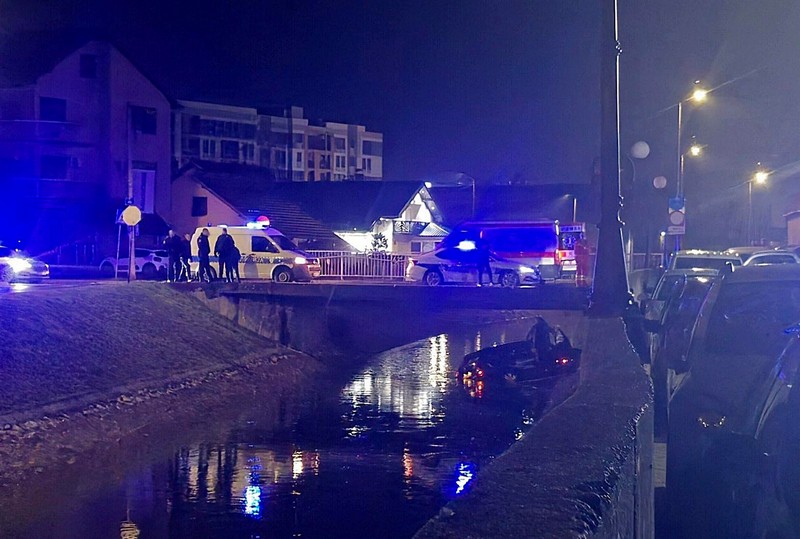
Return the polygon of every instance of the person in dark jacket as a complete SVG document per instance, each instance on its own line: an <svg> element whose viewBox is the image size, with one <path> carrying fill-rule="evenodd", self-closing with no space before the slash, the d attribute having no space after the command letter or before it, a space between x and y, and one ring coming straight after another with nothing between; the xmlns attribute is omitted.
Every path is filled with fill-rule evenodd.
<svg viewBox="0 0 800 539"><path fill-rule="evenodd" d="M229 282L242 282L239 274L239 263L241 256L241 254L232 237L231 238L231 248L230 255L228 261L228 270Z"/></svg>
<svg viewBox="0 0 800 539"><path fill-rule="evenodd" d="M229 266L228 262L230 258L231 249L233 246L233 240L226 228L222 228L221 234L217 239L214 246L214 254L218 257L219 265L219 278L227 280L228 278L226 270Z"/></svg>
<svg viewBox="0 0 800 539"><path fill-rule="evenodd" d="M210 253L209 232L207 228L203 228L197 240L199 265L198 272L198 280L202 282L203 280L210 282L212 279L210 263Z"/></svg>
<svg viewBox="0 0 800 539"><path fill-rule="evenodd" d="M186 233L181 240L181 249L180 260L181 272L179 278L179 280L188 282L191 281L191 238L190 234Z"/></svg>
<svg viewBox="0 0 800 539"><path fill-rule="evenodd" d="M163 242L168 254L168 261L169 265L168 269L167 282L176 282L180 273L181 240L175 233L174 230L169 229L167 238Z"/></svg>
<svg viewBox="0 0 800 539"><path fill-rule="evenodd" d="M491 266L491 254L488 245L481 241L478 246L477 257L478 281L478 286L483 286L483 276L485 272L488 276L488 285L493 285L493 278Z"/></svg>

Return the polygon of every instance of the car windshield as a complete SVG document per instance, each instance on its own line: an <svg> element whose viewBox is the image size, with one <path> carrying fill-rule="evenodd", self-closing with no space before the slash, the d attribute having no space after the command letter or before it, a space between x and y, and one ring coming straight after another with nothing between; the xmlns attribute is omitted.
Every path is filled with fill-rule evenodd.
<svg viewBox="0 0 800 539"><path fill-rule="evenodd" d="M706 341L706 352L714 354L759 355L774 355L780 352L785 344L784 329L800 321L800 281L763 281L765 282L736 283L723 286L711 313Z"/></svg>
<svg viewBox="0 0 800 539"><path fill-rule="evenodd" d="M723 270L728 262L729 262L735 266L739 266L743 264L739 258L696 257L685 257L679 256L676 260L675 269L682 269L701 268L719 270Z"/></svg>

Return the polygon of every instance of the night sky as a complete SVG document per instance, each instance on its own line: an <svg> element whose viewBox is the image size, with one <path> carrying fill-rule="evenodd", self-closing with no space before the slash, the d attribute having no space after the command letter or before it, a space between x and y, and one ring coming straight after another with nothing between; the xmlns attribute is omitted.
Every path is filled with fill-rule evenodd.
<svg viewBox="0 0 800 539"><path fill-rule="evenodd" d="M151 1L1 0L0 31L76 28L97 30L113 39L170 97L216 100L247 105L303 105L309 118L360 123L385 134L385 176L389 179L416 179L443 172L464 172L484 181L587 182L599 145L599 0L391 1L386 0L187 2ZM687 110L686 135L696 134L708 147L704 161L687 166L687 193L704 199L706 190L722 189L744 179L759 160L777 169L800 159L800 63L797 59L800 30L800 3L795 0L620 0L623 151L640 138L651 143L652 157L636 165L640 180L662 174L675 181L675 110L658 113L687 94L696 78L713 87L753 70L758 72L717 90L711 103L700 110Z"/></svg>

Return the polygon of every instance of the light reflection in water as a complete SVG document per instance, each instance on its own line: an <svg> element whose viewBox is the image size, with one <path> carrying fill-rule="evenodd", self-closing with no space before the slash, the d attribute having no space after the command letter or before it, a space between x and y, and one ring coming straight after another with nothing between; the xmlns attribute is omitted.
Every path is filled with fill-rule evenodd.
<svg viewBox="0 0 800 539"><path fill-rule="evenodd" d="M469 483L473 480L475 471L475 464L471 462L462 462L458 464L456 472L456 487L455 494L462 494Z"/></svg>

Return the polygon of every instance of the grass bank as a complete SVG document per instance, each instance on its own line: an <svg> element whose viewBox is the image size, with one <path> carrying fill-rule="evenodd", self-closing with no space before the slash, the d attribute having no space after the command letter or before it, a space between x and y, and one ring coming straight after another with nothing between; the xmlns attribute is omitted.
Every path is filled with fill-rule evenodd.
<svg viewBox="0 0 800 539"><path fill-rule="evenodd" d="M57 410L79 407L113 393L144 387L163 385L176 377L242 365L255 355L262 356L282 352L278 345L242 328L205 308L196 300L159 283L106 283L90 286L56 288L0 295L0 378L3 382L3 390L0 394L0 417L6 421L39 414L48 407Z"/></svg>

